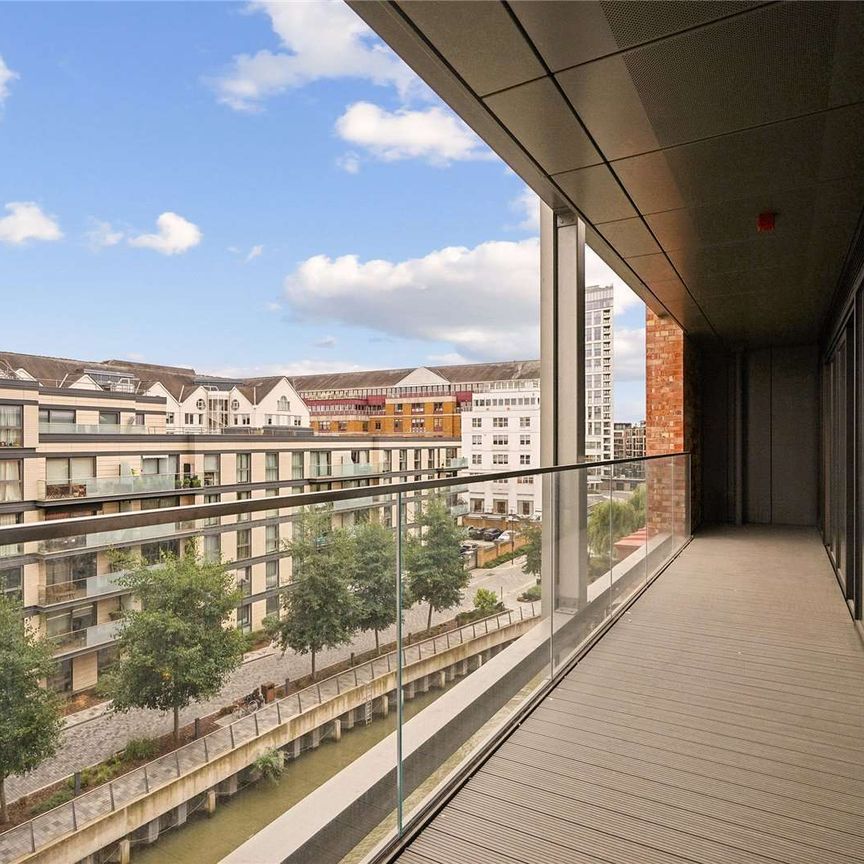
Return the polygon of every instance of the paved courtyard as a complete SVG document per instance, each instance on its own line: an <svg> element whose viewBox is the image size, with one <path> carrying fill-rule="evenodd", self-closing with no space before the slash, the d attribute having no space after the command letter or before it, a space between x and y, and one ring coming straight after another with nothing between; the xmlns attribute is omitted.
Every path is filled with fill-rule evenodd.
<svg viewBox="0 0 864 864"><path fill-rule="evenodd" d="M148 710L136 710L123 714L103 714L68 727L62 734L62 744L57 754L28 775L8 778L6 784L7 794L10 802L24 795L71 775L76 771L105 759L125 746L129 739L163 735L171 730L170 715ZM211 700L193 704L180 715L183 724L191 722L197 717L208 715L267 681L284 682L286 676L295 679L311 672L310 657L287 653L283 656L278 652L258 652L231 676L220 694ZM503 593L504 603L511 609L519 605L515 598L534 580L521 572L522 558L490 570L475 570L460 609L473 609L473 595L479 587ZM374 648L374 633L362 633L350 645L333 651L322 652L317 661L319 669L348 658L352 650L358 653ZM413 634L425 628L428 606L422 604L412 608L406 615L407 630ZM433 615L433 624L450 619L460 610L454 609ZM382 634L382 644L395 639L395 627Z"/></svg>

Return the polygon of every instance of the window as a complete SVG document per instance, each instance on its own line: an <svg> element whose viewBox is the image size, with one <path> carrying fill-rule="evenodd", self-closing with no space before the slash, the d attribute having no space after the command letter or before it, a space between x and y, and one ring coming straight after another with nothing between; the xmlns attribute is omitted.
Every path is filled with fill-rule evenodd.
<svg viewBox="0 0 864 864"><path fill-rule="evenodd" d="M166 425L173 425L175 421L175 414L172 412L166 412L165 419Z"/></svg>
<svg viewBox="0 0 864 864"><path fill-rule="evenodd" d="M396 413L402 413L403 411L403 403L396 403L395 405L395 409L394 409Z"/></svg>
<svg viewBox="0 0 864 864"><path fill-rule="evenodd" d="M0 460L0 502L4 502L21 501L23 497L22 478L22 462L14 460Z"/></svg>
<svg viewBox="0 0 864 864"><path fill-rule="evenodd" d="M265 607L265 616L278 616L280 609L280 598L278 594L277 595L273 595L266 598Z"/></svg>
<svg viewBox="0 0 864 864"><path fill-rule="evenodd" d="M265 481L275 481L279 479L279 454L271 452L265 454Z"/></svg>
<svg viewBox="0 0 864 864"><path fill-rule="evenodd" d="M273 552L278 551L279 545L279 524L274 524L265 526L265 552Z"/></svg>
<svg viewBox="0 0 864 864"><path fill-rule="evenodd" d="M375 422L374 420L373 426L375 431L381 431L382 427L382 424L380 420L376 420Z"/></svg>
<svg viewBox="0 0 864 864"><path fill-rule="evenodd" d="M346 421L337 421L337 432L348 432L348 425Z"/></svg>
<svg viewBox="0 0 864 864"><path fill-rule="evenodd" d="M531 435L524 434L520 436L519 442L520 446L530 446L531 442Z"/></svg>
<svg viewBox="0 0 864 864"><path fill-rule="evenodd" d="M175 540L167 540L142 544L141 549L141 558L148 564L157 564L167 555L177 555L179 551L179 542Z"/></svg>
<svg viewBox="0 0 864 864"><path fill-rule="evenodd" d="M313 477L329 476L332 472L331 463L331 451L314 451L310 454L311 460L311 473Z"/></svg>
<svg viewBox="0 0 864 864"><path fill-rule="evenodd" d="M472 428L482 428L482 417L472 417Z"/></svg>
<svg viewBox="0 0 864 864"><path fill-rule="evenodd" d="M4 545L0 545L0 558L5 557L9 557L15 555L22 554L22 544L8 544ZM22 514L18 513L0 513L0 527L17 524L22 521Z"/></svg>
<svg viewBox="0 0 864 864"><path fill-rule="evenodd" d="M483 498L471 498L471 511L475 513L480 513L484 512L485 503Z"/></svg>
<svg viewBox="0 0 864 864"><path fill-rule="evenodd" d="M251 529L241 529L236 532L236 556L238 560L251 557ZM205 535L205 541L209 538ZM218 535L214 535L216 536L218 540Z"/></svg>
<svg viewBox="0 0 864 864"><path fill-rule="evenodd" d="M251 500L251 491L239 491L236 495L236 500L238 501ZM247 521L251 519L251 512L241 512L237 514L237 521Z"/></svg>
<svg viewBox="0 0 864 864"><path fill-rule="evenodd" d="M278 400L277 407L278 412L290 412L290 402L287 397L283 396Z"/></svg>
<svg viewBox="0 0 864 864"><path fill-rule="evenodd" d="M517 483L527 485L533 485L534 481L534 476L527 476L518 478L517 479Z"/></svg>
<svg viewBox="0 0 864 864"><path fill-rule="evenodd" d="M279 561L272 560L266 562L265 577L265 589L272 589L278 587L279 583Z"/></svg>
<svg viewBox="0 0 864 864"><path fill-rule="evenodd" d="M216 516L206 517L204 521L204 526L212 526L219 525L221 521L220 517ZM219 494L208 494L204 496L204 503L216 503L220 501L221 497Z"/></svg>
<svg viewBox="0 0 864 864"><path fill-rule="evenodd" d="M252 567L248 566L237 571L237 586L243 596L246 597L251 596L252 592Z"/></svg>
<svg viewBox="0 0 864 864"><path fill-rule="evenodd" d="M437 417L433 419L433 432L443 432L443 420Z"/></svg>
<svg viewBox="0 0 864 864"><path fill-rule="evenodd" d="M291 454L292 456L292 479L303 479L304 475L304 456L303 452L295 452Z"/></svg>
<svg viewBox="0 0 864 864"><path fill-rule="evenodd" d="M433 405L433 413L443 413L444 408L442 402L434 402Z"/></svg>
<svg viewBox="0 0 864 864"><path fill-rule="evenodd" d="M61 424L74 424L76 421L76 411L67 409L55 409L39 408L39 419L40 423Z"/></svg>
<svg viewBox="0 0 864 864"><path fill-rule="evenodd" d="M502 435L493 435L492 444L498 446L503 446L508 445L509 441L509 435Z"/></svg>
<svg viewBox="0 0 864 864"><path fill-rule="evenodd" d="M401 419L397 418L395 419L394 420L394 432L401 432L402 430L402 423Z"/></svg>
<svg viewBox="0 0 864 864"><path fill-rule="evenodd" d="M51 691L59 693L67 693L71 692L73 684L72 675L72 659L65 659L55 663L53 671L46 679L47 686Z"/></svg>
<svg viewBox="0 0 864 864"><path fill-rule="evenodd" d="M528 516L532 515L532 501L518 501L518 511L519 515L524 516Z"/></svg>
<svg viewBox="0 0 864 864"><path fill-rule="evenodd" d="M482 454L472 454L472 465L478 465L478 466L482 465Z"/></svg>
<svg viewBox="0 0 864 864"><path fill-rule="evenodd" d="M23 443L23 406L17 405L0 405L0 448L7 447L20 447Z"/></svg>
<svg viewBox="0 0 864 864"><path fill-rule="evenodd" d="M204 454L204 461L203 482L204 486L217 486L220 482L220 458L219 454Z"/></svg>
<svg viewBox="0 0 864 864"><path fill-rule="evenodd" d="M472 446L482 446L482 435L472 435Z"/></svg>
<svg viewBox="0 0 864 864"><path fill-rule="evenodd" d="M111 425L120 426L120 412L116 411L99 411L99 425Z"/></svg>
<svg viewBox="0 0 864 864"><path fill-rule="evenodd" d="M526 466L530 465L531 459L530 454L520 454L519 459L520 465Z"/></svg>
<svg viewBox="0 0 864 864"><path fill-rule="evenodd" d="M237 608L237 628L243 632L247 632L251 631L251 604L247 604Z"/></svg>
<svg viewBox="0 0 864 864"><path fill-rule="evenodd" d="M135 412L132 426L133 425L144 427L146 423L146 417L144 413L140 412Z"/></svg>
<svg viewBox="0 0 864 864"><path fill-rule="evenodd" d="M411 423L411 432L423 432L425 428L425 422L423 418L412 418Z"/></svg>
<svg viewBox="0 0 864 864"><path fill-rule="evenodd" d="M505 465L509 464L509 458L508 454L504 453L494 453L492 461L493 461L493 465Z"/></svg>
<svg viewBox="0 0 864 864"><path fill-rule="evenodd" d="M279 509L275 508L265 512L265 518L274 518L278 517L279 513ZM271 489L265 490L265 497L278 497L280 489Z"/></svg>
<svg viewBox="0 0 864 864"><path fill-rule="evenodd" d="M18 601L22 601L22 573L23 567L19 567L0 569L0 592L9 599Z"/></svg>
<svg viewBox="0 0 864 864"><path fill-rule="evenodd" d="M251 453L238 453L236 456L236 482L241 483L246 483L251 482Z"/></svg>
<svg viewBox="0 0 864 864"><path fill-rule="evenodd" d="M507 511L507 499L494 499L493 504L493 512L498 515L506 515Z"/></svg>
<svg viewBox="0 0 864 864"><path fill-rule="evenodd" d="M520 428L530 428L531 424L531 418L523 416L524 417L520 417Z"/></svg>
<svg viewBox="0 0 864 864"><path fill-rule="evenodd" d="M221 560L221 537L217 534L203 536L203 557L206 562L217 562Z"/></svg>
<svg viewBox="0 0 864 864"><path fill-rule="evenodd" d="M505 417L493 417L493 428L507 428L509 425L509 418Z"/></svg>

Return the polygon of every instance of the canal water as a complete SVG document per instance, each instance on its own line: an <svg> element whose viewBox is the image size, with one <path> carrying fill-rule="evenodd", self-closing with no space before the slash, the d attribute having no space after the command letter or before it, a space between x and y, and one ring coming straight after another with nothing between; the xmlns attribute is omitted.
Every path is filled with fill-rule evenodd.
<svg viewBox="0 0 864 864"><path fill-rule="evenodd" d="M195 815L184 826L167 830L151 845L133 844L132 864L215 864L245 841L395 730L396 713L392 708L387 718L377 717L368 725L344 731L340 743L327 739L317 749L307 751L297 760L287 762L283 774L275 784L261 780L244 788L231 798L220 798L213 816ZM437 699L447 689L439 689L420 694L403 706L406 721Z"/></svg>

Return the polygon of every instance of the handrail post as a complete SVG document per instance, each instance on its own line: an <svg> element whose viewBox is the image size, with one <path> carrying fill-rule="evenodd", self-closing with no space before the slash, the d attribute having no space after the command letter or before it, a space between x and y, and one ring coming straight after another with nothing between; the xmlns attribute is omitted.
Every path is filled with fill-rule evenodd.
<svg viewBox="0 0 864 864"><path fill-rule="evenodd" d="M316 685L316 687L319 706L322 702L322 697L321 692L320 683Z"/></svg>
<svg viewBox="0 0 864 864"><path fill-rule="evenodd" d="M207 740L208 736L205 735L203 738L204 747L205 763L209 761L209 750Z"/></svg>
<svg viewBox="0 0 864 864"><path fill-rule="evenodd" d="M148 794L150 790L148 771L147 773L147 767L146 763L143 767L143 771L145 783L145 790Z"/></svg>
<svg viewBox="0 0 864 864"><path fill-rule="evenodd" d="M302 702L301 697L299 689L297 692L297 696L298 708L299 713L302 713Z"/></svg>
<svg viewBox="0 0 864 864"><path fill-rule="evenodd" d="M179 750L175 750L174 753L175 757L175 761L177 772L178 779L181 775L181 771L179 759Z"/></svg>
<svg viewBox="0 0 864 864"><path fill-rule="evenodd" d="M30 832L31 850L34 854L36 850L36 845L34 825L32 818L29 823ZM112 795L112 811L113 809L113 793Z"/></svg>
<svg viewBox="0 0 864 864"><path fill-rule="evenodd" d="M234 723L229 724L229 728L231 744L232 751L235 747Z"/></svg>
<svg viewBox="0 0 864 864"><path fill-rule="evenodd" d="M278 725L282 725L281 706L281 700L277 700L275 704L277 709L277 721Z"/></svg>
<svg viewBox="0 0 864 864"><path fill-rule="evenodd" d="M447 649L449 650L451 646L450 644L450 640L449 631L447 631L446 633L445 631Z"/></svg>
<svg viewBox="0 0 864 864"><path fill-rule="evenodd" d="M73 830L78 831L77 817L75 805L75 799L73 798L70 803L71 803L71 807L73 826Z"/></svg>
<svg viewBox="0 0 864 864"><path fill-rule="evenodd" d="M402 541L402 518L403 496L399 491L396 496L397 517L396 522L396 618L397 634L396 655L397 659L396 682L396 791L397 795L396 810L396 830L398 835L402 834L404 817L403 808L404 796L403 753L404 697L403 685L405 659L403 645L403 597L402 560L403 556Z"/></svg>
<svg viewBox="0 0 864 864"><path fill-rule="evenodd" d="M257 710L253 716L255 723L255 731L256 737L260 737L259 720Z"/></svg>

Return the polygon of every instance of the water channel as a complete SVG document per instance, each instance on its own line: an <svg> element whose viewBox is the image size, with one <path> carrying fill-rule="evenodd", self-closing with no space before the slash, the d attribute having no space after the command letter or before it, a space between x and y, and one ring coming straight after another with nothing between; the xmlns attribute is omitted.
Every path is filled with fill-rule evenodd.
<svg viewBox="0 0 864 864"><path fill-rule="evenodd" d="M367 726L356 725L351 731L344 731L340 743L325 739L316 750L306 751L298 760L287 762L282 776L275 784L262 780L244 788L231 798L220 798L215 813L210 817L195 813L184 826L165 831L153 845L134 844L132 851L132 864L215 864L245 841L395 730L397 714L392 709L387 718L377 717ZM444 693L445 688L418 695L404 706L405 719L410 719Z"/></svg>

